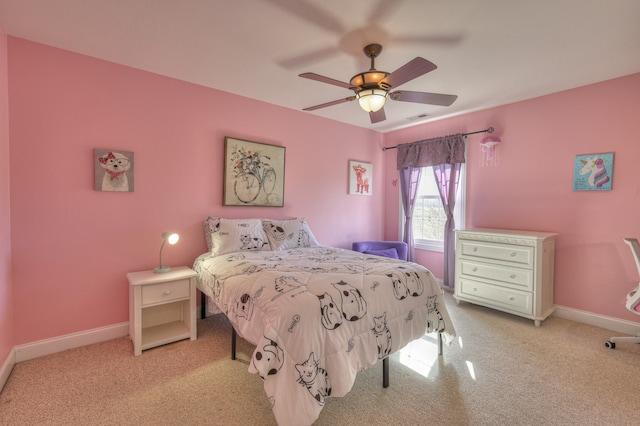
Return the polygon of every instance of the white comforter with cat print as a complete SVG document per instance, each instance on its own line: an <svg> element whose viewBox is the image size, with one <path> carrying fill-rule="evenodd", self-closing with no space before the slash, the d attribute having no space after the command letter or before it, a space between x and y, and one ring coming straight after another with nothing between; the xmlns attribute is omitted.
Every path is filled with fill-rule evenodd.
<svg viewBox="0 0 640 426"><path fill-rule="evenodd" d="M345 395L351 388L358 372L370 366L428 332L441 331L446 342L454 337L454 331L442 299L442 293L431 273L421 265L335 248L315 247L278 251L231 253L215 257L207 252L196 259L193 268L199 275L199 287L227 316L240 336L256 345L249 368L250 372L261 375L278 425L311 425L318 417L327 397Z"/></svg>

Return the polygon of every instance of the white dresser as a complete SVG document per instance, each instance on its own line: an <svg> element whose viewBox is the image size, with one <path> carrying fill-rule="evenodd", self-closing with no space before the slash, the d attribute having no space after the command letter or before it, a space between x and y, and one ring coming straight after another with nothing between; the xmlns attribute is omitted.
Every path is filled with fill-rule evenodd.
<svg viewBox="0 0 640 426"><path fill-rule="evenodd" d="M534 320L536 327L556 309L553 302L554 284L554 265L556 233L494 229L456 230L456 251L455 296L457 303L464 301L492 308Z"/></svg>

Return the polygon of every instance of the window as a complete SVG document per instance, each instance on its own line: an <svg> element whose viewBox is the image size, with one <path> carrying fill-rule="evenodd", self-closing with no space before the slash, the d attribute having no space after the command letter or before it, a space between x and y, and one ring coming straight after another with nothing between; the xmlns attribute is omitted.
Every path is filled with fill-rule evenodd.
<svg viewBox="0 0 640 426"><path fill-rule="evenodd" d="M446 218L434 176L432 167L423 167L413 214L413 231L415 248L437 251L443 251L444 229ZM454 217L456 228L463 228L465 213L464 198L466 180L465 175L465 165L463 164L460 171L458 190L454 212ZM404 221L404 215L401 215L401 230L403 229Z"/></svg>

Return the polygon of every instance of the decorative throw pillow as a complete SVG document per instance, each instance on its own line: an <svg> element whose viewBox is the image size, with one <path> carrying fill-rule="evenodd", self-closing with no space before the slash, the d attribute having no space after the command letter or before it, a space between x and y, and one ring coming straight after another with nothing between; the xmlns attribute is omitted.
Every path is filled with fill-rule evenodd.
<svg viewBox="0 0 640 426"><path fill-rule="evenodd" d="M397 259L399 259L398 253L396 249L394 248L388 248L390 249L376 250L368 250L364 251L365 254L369 254L374 255L390 258Z"/></svg>
<svg viewBox="0 0 640 426"><path fill-rule="evenodd" d="M319 245L304 218L298 218L287 220L262 219L263 226L269 240L272 250L282 250L303 247L315 247Z"/></svg>
<svg viewBox="0 0 640 426"><path fill-rule="evenodd" d="M219 231L220 223L220 217L208 217L203 223L205 238L208 250L212 251L213 246L212 239L212 234Z"/></svg>
<svg viewBox="0 0 640 426"><path fill-rule="evenodd" d="M264 230L260 219L228 219L220 218L219 223L218 232L211 232L212 254L215 256L233 252L248 251L260 251L271 250L268 238Z"/></svg>

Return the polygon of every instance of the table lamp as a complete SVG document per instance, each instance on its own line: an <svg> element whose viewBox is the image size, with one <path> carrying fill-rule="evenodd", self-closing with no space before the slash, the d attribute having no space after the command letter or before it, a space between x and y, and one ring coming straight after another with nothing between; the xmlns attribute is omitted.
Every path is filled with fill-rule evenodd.
<svg viewBox="0 0 640 426"><path fill-rule="evenodd" d="M163 248L166 242L169 242L170 245L173 245L177 243L179 239L179 235L176 233L172 233L164 232L160 235L162 235L163 241L160 249L159 260L159 267L154 268L154 273L165 273L170 271L172 267L163 266L162 259L162 254Z"/></svg>

